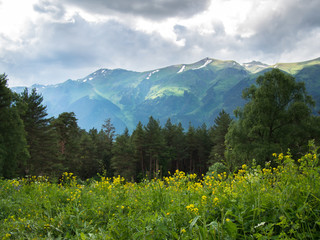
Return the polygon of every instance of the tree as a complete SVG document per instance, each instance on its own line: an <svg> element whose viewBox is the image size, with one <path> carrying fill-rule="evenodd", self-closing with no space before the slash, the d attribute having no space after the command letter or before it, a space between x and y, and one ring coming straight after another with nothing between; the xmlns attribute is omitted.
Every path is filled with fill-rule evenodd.
<svg viewBox="0 0 320 240"><path fill-rule="evenodd" d="M157 121L151 116L147 125L145 128L146 135L146 150L147 156L149 159L149 167L150 177L154 176L159 173L159 170L161 170L163 166L163 150L165 147L165 143L164 139L159 122L160 121Z"/></svg>
<svg viewBox="0 0 320 240"><path fill-rule="evenodd" d="M145 161L146 157L146 140L145 131L141 122L139 120L139 122L136 128L133 132L131 137L133 142L134 149L134 153L135 157L138 161L140 164L139 171L141 179L142 178L145 176L146 172L146 165Z"/></svg>
<svg viewBox="0 0 320 240"><path fill-rule="evenodd" d="M78 174L82 179L86 179L94 177L99 173L101 166L101 157L99 160L99 155L97 150L98 144L95 143L97 131L90 130L88 134L85 130L81 130L80 133L81 135L80 140L79 163L80 165Z"/></svg>
<svg viewBox="0 0 320 240"><path fill-rule="evenodd" d="M106 170L110 169L110 165L112 157L112 151L113 143L115 135L115 128L112 123L110 118L108 118L102 126L103 135L102 133L101 136L103 136L104 140L104 152L105 154L103 160L103 165L104 171L108 171Z"/></svg>
<svg viewBox="0 0 320 240"><path fill-rule="evenodd" d="M264 164L265 161L269 161L273 152L286 152L288 148L291 148L307 144L306 123L310 121L311 112L311 108L314 104L312 99L306 92L304 83L296 81L291 75L284 73L277 69L273 69L256 79L257 86L253 85L249 88L243 91L243 98L249 101L243 108L236 109L235 114L238 120L233 122L230 127L226 137L228 148L227 155L229 160L237 158L238 164L248 162L254 159L260 164Z"/></svg>
<svg viewBox="0 0 320 240"><path fill-rule="evenodd" d="M209 136L208 131L206 124L201 125L203 126L197 128L196 131L197 153L196 166L196 173L200 175L206 173L206 172L208 168L207 163L210 153L211 146L212 144Z"/></svg>
<svg viewBox="0 0 320 240"><path fill-rule="evenodd" d="M185 166L185 167L184 171L193 172L195 172L195 160L197 159L198 151L197 142L196 131L194 127L193 127L190 122L189 125L188 131L186 135L186 148L188 156L188 160L189 160L188 166Z"/></svg>
<svg viewBox="0 0 320 240"><path fill-rule="evenodd" d="M22 94L16 95L16 100L19 111L20 116L23 121L25 130L27 134L27 138L28 148L30 155L30 159L28 159L26 168L26 172L33 175L39 175L48 174L51 172L53 163L57 160L57 149L55 144L55 140L53 129L50 123L52 119L47 117L46 106L42 105L43 97L37 93L35 88L29 93L26 87Z"/></svg>
<svg viewBox="0 0 320 240"><path fill-rule="evenodd" d="M229 126L232 120L229 114L227 113L223 110L221 110L221 111L215 120L210 132L212 144L212 146L209 159L209 164L211 165L217 162L224 162L225 160L224 154L226 149L225 141L225 137L228 131Z"/></svg>
<svg viewBox="0 0 320 240"><path fill-rule="evenodd" d="M13 95L11 91L7 86L7 76L3 74L0 77L0 177L10 178L15 177L19 175L23 175L24 173L18 170L24 169L25 161L28 159L29 155L27 148L26 135L24 128L23 122L18 114L18 110L13 101Z"/></svg>
<svg viewBox="0 0 320 240"><path fill-rule="evenodd" d="M125 179L134 181L136 177L137 169L137 160L134 156L134 148L127 128L126 128L123 134L116 137L116 140L113 146L112 151L113 156L111 160L111 165L114 170L116 175L120 175L125 178Z"/></svg>
<svg viewBox="0 0 320 240"><path fill-rule="evenodd" d="M79 170L79 156L80 132L75 114L72 112L64 112L59 115L58 118L52 121L52 125L54 128L57 135L58 141L59 153L59 157L60 161L56 163L56 167L59 172L64 171L69 171L75 173Z"/></svg>

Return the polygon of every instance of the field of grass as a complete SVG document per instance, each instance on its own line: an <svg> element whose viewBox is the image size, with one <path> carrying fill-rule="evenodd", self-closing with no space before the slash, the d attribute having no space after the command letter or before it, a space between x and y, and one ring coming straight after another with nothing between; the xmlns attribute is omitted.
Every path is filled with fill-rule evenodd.
<svg viewBox="0 0 320 240"><path fill-rule="evenodd" d="M273 154L278 167L272 167L273 163L262 169L258 166L250 167L244 166L235 174L220 174L212 173L206 176L187 175L183 172L179 171L161 179L146 180L140 183L131 183L119 176L112 179L101 177L100 181L90 180L83 182L79 180L71 173L64 173L60 183L51 183L46 177L35 177L0 181L0 239L319 239L320 233L320 171L317 150L312 146L310 152L300 159L294 161L289 154Z"/></svg>

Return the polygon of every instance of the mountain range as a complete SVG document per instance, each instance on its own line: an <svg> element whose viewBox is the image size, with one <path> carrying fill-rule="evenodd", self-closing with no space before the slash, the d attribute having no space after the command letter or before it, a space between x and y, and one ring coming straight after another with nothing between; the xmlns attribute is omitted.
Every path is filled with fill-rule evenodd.
<svg viewBox="0 0 320 240"><path fill-rule="evenodd" d="M255 83L255 79L260 75L273 68L278 68L294 76L297 81L304 81L308 92L316 102L316 110L320 105L320 58L308 61L296 63L281 63L273 65L269 65L256 61L240 64L235 61L224 61L211 58L206 58L191 64L179 64L144 72L139 72L122 69L100 69L83 78L76 80L68 80L62 83L54 85L34 85L30 88L36 88L38 93L42 94L44 99L43 104L47 106L48 115L57 117L61 112L74 112L78 119L78 123L81 128L88 129L95 128L100 129L105 120L109 118L116 129L117 133L121 133L127 126L129 130L134 129L140 120L145 125L151 115L163 125L169 117L173 123L181 122L184 128L187 128L190 122L194 127L205 123L209 126L213 125L214 120L222 109L229 113L233 116L233 110L239 106L243 106L245 102L241 97L243 89ZM23 91L24 87L13 87L13 91L19 92Z"/></svg>

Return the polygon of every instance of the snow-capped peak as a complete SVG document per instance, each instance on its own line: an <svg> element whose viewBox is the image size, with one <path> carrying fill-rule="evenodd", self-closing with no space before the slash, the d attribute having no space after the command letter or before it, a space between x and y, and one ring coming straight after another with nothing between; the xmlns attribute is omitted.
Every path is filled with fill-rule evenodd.
<svg viewBox="0 0 320 240"><path fill-rule="evenodd" d="M212 62L212 59L207 59L205 63L199 67L195 68L192 69L195 70L200 69L205 67Z"/></svg>

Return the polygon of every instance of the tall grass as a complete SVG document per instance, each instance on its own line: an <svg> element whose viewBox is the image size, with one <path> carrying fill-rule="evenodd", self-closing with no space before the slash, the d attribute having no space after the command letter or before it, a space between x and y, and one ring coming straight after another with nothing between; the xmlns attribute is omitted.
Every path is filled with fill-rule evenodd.
<svg viewBox="0 0 320 240"><path fill-rule="evenodd" d="M261 169L258 165L250 168L245 165L235 174L215 174L204 176L188 175L178 170L168 177L161 179L146 180L140 183L131 183L119 176L111 179L103 177L99 181L89 180L83 183L70 173L65 173L60 184L52 183L45 177L34 177L12 180L0 180L0 238L5 239L320 239L320 171L317 150L312 146L310 153L295 161L289 154L273 154L278 167L272 167L272 163Z"/></svg>

